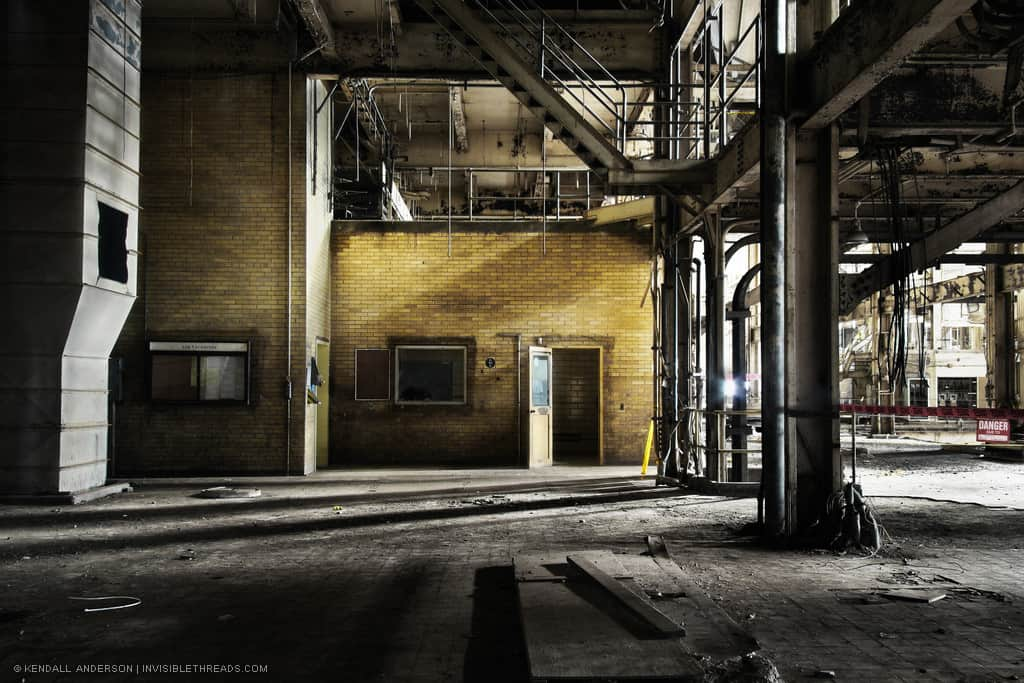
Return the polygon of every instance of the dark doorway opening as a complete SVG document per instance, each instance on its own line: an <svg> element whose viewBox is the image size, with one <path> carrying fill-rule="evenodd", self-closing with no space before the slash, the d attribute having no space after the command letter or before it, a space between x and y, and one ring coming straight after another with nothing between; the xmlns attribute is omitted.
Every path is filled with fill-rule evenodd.
<svg viewBox="0 0 1024 683"><path fill-rule="evenodd" d="M553 435L553 461L558 464L598 465L601 461L601 354L600 349L578 348L554 348L552 361Z"/></svg>

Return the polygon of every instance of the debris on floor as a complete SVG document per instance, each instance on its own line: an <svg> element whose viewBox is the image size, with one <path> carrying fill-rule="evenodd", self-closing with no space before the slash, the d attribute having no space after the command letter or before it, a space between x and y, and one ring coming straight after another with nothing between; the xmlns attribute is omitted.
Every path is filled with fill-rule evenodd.
<svg viewBox="0 0 1024 683"><path fill-rule="evenodd" d="M83 611L87 613L117 610L135 607L141 604L142 599L132 596L98 596L94 597L69 597L68 600L98 602L121 601L127 601L122 604L116 604L84 608Z"/></svg>
<svg viewBox="0 0 1024 683"><path fill-rule="evenodd" d="M194 495L199 498L214 499L247 498L253 498L260 497L262 492L259 488L249 487L236 487L219 486L205 489Z"/></svg>
<svg viewBox="0 0 1024 683"><path fill-rule="evenodd" d="M947 597L945 592L929 592L910 590L905 589L903 590L880 591L879 595L894 600L931 604Z"/></svg>
<svg viewBox="0 0 1024 683"><path fill-rule="evenodd" d="M703 683L782 683L783 679L775 665L771 660L762 654L753 652L738 657L734 657L721 662L714 663L708 658L702 658L701 662L705 671Z"/></svg>

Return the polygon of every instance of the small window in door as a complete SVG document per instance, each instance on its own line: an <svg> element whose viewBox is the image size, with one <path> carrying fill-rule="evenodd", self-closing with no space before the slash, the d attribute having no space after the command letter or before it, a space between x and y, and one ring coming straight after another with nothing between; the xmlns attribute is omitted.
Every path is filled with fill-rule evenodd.
<svg viewBox="0 0 1024 683"><path fill-rule="evenodd" d="M535 407L550 407L550 356L546 355L532 355L531 379L532 405Z"/></svg>

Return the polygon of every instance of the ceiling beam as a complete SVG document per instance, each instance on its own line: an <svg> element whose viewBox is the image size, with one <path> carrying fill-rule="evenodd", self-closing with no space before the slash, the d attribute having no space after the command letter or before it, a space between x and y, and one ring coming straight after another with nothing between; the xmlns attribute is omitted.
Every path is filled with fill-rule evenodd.
<svg viewBox="0 0 1024 683"><path fill-rule="evenodd" d="M887 288L910 273L926 268L938 259L980 233L1021 210L1024 205L1024 179L1009 189L984 202L902 250L889 256L885 260L875 264L851 280L841 290L841 310L848 312L869 295Z"/></svg>
<svg viewBox="0 0 1024 683"><path fill-rule="evenodd" d="M810 83L810 101L805 104L807 118L803 125L804 129L819 129L829 124L858 102L908 58L969 9L976 0L903 0L899 3L888 0L857 0L825 33L801 61L802 82Z"/></svg>
<svg viewBox="0 0 1024 683"><path fill-rule="evenodd" d="M291 0L294 6L317 45L322 56L329 60L336 60L338 56L336 48L336 40L335 31L329 17L320 0Z"/></svg>
<svg viewBox="0 0 1024 683"><path fill-rule="evenodd" d="M681 0L676 9L676 16L680 16L679 25L679 35L677 45L685 51L688 50L703 22L705 0Z"/></svg>

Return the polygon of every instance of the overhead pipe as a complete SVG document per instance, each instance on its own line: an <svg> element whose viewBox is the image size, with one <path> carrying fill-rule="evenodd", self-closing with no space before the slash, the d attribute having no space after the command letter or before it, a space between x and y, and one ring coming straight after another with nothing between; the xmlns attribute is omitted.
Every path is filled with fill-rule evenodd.
<svg viewBox="0 0 1024 683"><path fill-rule="evenodd" d="M725 252L725 262L726 268L731 260L741 249L760 242L760 235L757 233L751 233L734 242ZM730 229L737 227L738 224L731 224Z"/></svg>

